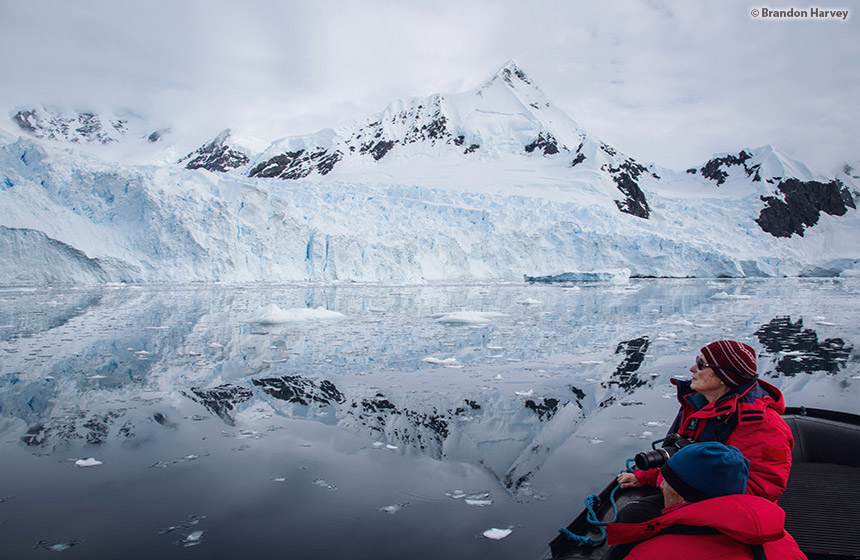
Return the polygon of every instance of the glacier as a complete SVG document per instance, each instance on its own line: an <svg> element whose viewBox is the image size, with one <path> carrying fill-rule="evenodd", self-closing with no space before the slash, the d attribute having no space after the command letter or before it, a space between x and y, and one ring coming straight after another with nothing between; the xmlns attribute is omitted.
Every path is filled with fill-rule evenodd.
<svg viewBox="0 0 860 560"><path fill-rule="evenodd" d="M851 165L832 175L821 174L770 146L717 155L710 161L682 172L641 163L594 137L557 108L513 61L475 91L396 101L379 114L311 135L282 138L257 151L228 130L180 158L167 126L147 135L139 123L133 133L123 133L123 120L29 111L14 115L20 135L4 129L0 137L0 249L5 265L0 273L0 284L180 282L424 282L458 280L521 281L525 277L628 269L631 277L759 277L856 275L860 265L856 200L860 184Z"/></svg>

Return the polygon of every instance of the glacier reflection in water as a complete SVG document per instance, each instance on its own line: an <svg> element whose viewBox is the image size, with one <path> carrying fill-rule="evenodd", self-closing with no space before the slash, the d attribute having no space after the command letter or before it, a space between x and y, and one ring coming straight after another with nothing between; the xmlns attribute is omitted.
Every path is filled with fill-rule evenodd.
<svg viewBox="0 0 860 560"><path fill-rule="evenodd" d="M776 280L636 280L624 285L437 284L424 286L380 285L150 285L0 290L0 542L9 558L41 557L48 549L70 558L161 557L420 558L537 557L557 529L635 453L663 435L676 407L669 379L685 375L701 346L717 338L737 338L759 349L761 375L783 389L790 404L859 412L860 281L849 279L784 279Z"/></svg>

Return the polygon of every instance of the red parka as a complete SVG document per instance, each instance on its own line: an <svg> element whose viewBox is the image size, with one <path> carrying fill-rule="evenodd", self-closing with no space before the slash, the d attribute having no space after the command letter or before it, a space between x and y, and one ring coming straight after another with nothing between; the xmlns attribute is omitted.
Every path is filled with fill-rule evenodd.
<svg viewBox="0 0 860 560"><path fill-rule="evenodd" d="M785 402L782 394L776 387L760 379L737 388L711 403L690 388L690 380L682 381L673 379L672 383L676 385L681 408L670 430L697 441L717 441L737 447L751 463L747 493L774 501L785 491L791 467L791 454L794 444L791 430L781 416L785 409ZM658 486L662 478L658 468L642 471L634 471L640 484Z"/></svg>
<svg viewBox="0 0 860 560"><path fill-rule="evenodd" d="M751 545L762 545L768 560L805 560L806 556L800 551L796 542L784 529L784 512L779 506L765 499L747 494L718 497L694 503L684 503L664 509L661 516L650 521L635 524L613 523L607 526L608 544L620 544L643 541L634 547L626 559L631 560L748 560L754 558ZM684 534L700 526L715 529L717 534ZM681 534L672 533L677 529Z"/></svg>

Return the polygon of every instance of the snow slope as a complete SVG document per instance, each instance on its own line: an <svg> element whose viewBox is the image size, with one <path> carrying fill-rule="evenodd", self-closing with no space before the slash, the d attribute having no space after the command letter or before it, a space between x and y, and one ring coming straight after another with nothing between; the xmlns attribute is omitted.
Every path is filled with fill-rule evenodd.
<svg viewBox="0 0 860 560"><path fill-rule="evenodd" d="M589 134L555 106L513 61L475 91L394 102L382 113L309 136L284 138L255 153L226 131L187 156L164 164L164 152L140 151L151 156L146 164L129 164L134 158L116 156L115 146L152 145L146 138L90 143L45 132L56 129L56 119L32 117L16 139L9 124L0 136L0 249L4 262L0 284L205 281L422 281L464 279L522 280L524 276L629 269L632 275L681 277L833 275L859 268L858 216L854 201L859 189L849 167L837 177L819 174L770 146L722 155L684 172L639 163Z"/></svg>

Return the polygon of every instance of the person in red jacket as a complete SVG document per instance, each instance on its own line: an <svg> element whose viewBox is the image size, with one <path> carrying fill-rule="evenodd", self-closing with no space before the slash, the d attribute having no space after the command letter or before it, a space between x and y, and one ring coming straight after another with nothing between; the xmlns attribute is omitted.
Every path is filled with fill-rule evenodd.
<svg viewBox="0 0 860 560"><path fill-rule="evenodd" d="M691 369L692 377L689 381L673 380L681 407L669 431L698 442L705 441L718 441L738 448L751 463L747 493L774 501L785 491L791 467L791 454L794 444L791 430L781 416L785 409L785 400L777 388L757 377L757 362L755 350L746 344L730 340L720 340L704 346ZM657 515L662 507L660 495L633 502L619 514L619 520L626 522L644 521ZM649 485L658 487L662 479L659 468L620 473L617 480L623 488Z"/></svg>
<svg viewBox="0 0 860 560"><path fill-rule="evenodd" d="M660 516L648 521L634 524L612 523L607 526L608 544L615 545L634 545L625 557L629 560L677 560L694 558L698 560L739 560L743 559L798 560L806 559L794 540L784 529L784 511L772 501L746 493L751 463L737 448L713 441L691 444L676 451L662 468L663 479L660 486L665 506Z"/></svg>

